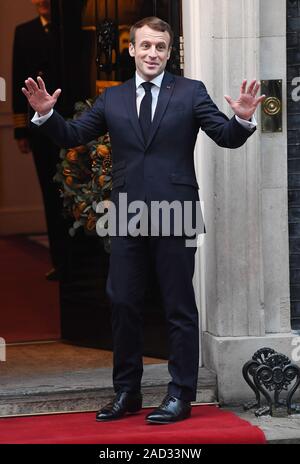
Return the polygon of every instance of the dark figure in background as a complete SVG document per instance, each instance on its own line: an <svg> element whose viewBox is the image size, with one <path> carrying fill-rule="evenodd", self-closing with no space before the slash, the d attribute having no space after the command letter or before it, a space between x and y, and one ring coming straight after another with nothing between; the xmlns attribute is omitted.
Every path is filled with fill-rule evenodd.
<svg viewBox="0 0 300 464"><path fill-rule="evenodd" d="M50 0L30 0L36 6L39 17L16 27L14 41L13 64L13 101L14 123L14 135L21 153L26 154L32 152L33 157L42 193L49 240L50 254L53 268L45 275L50 280L57 280L62 269L68 235L67 226L62 214L62 200L59 195L58 186L53 180L56 170L56 165L60 162L59 155L60 148L34 127L30 126L31 112L26 99L20 92L20 87L26 78L31 75L40 76L46 81L49 88L55 90L60 84L60 63L59 40L58 35L51 29L51 11ZM61 108L62 114L66 116Z"/></svg>

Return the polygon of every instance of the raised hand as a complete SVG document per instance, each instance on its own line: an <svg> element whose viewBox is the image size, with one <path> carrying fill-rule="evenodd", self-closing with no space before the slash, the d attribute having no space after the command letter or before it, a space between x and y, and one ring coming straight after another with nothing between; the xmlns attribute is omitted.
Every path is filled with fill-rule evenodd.
<svg viewBox="0 0 300 464"><path fill-rule="evenodd" d="M31 107L41 116L46 115L53 108L56 103L58 98L61 93L61 89L57 89L51 96L47 91L43 79L39 76L37 79L37 83L31 78L25 79L26 88L22 87L22 91L26 97Z"/></svg>
<svg viewBox="0 0 300 464"><path fill-rule="evenodd" d="M242 84L239 98L235 101L230 96L226 95L225 96L226 101L228 102L232 109L235 114L242 119L246 120L250 120L259 104L265 99L265 95L256 98L256 96L260 87L260 83L255 80L252 81L247 90L247 80L243 80Z"/></svg>

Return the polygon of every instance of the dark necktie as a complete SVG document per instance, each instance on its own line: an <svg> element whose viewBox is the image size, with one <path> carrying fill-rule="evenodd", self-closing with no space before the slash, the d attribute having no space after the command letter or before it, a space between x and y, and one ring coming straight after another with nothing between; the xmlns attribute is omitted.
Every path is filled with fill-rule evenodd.
<svg viewBox="0 0 300 464"><path fill-rule="evenodd" d="M51 23L48 23L43 26L45 32L48 33L51 29Z"/></svg>
<svg viewBox="0 0 300 464"><path fill-rule="evenodd" d="M144 82L142 85L145 91L145 95L141 103L140 110L139 119L144 138L144 139L146 143L149 137L152 120L152 95L151 88L155 85L149 82Z"/></svg>

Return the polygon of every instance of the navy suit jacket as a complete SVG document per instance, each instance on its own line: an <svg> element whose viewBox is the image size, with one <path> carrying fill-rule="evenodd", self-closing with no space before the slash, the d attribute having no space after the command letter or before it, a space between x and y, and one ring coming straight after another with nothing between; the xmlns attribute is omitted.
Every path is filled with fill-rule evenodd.
<svg viewBox="0 0 300 464"><path fill-rule="evenodd" d="M55 111L49 120L41 126L41 130L48 135L60 146L68 148L84 144L109 131L112 146L113 172L112 200L116 201L118 192L128 193L128 203L135 200L158 201L191 201L195 206L199 199L198 188L194 166L194 149L198 132L200 128L221 147L236 148L241 146L253 132L242 127L234 117L230 119L218 109L209 96L202 82L181 77L165 72L148 142L144 142L137 114L135 77L120 86L109 88L96 101L92 108L75 121L67 122ZM201 229L198 233L204 230L203 220Z"/></svg>

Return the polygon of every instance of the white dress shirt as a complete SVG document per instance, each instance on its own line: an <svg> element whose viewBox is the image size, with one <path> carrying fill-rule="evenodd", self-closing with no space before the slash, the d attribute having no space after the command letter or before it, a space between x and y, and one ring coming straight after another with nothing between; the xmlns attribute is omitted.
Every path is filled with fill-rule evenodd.
<svg viewBox="0 0 300 464"><path fill-rule="evenodd" d="M160 91L164 75L164 71L161 74L149 82L154 84L151 89L152 97L152 121L154 117ZM145 81L136 71L136 100L138 117L140 110L141 102L145 94L145 91L142 85ZM41 116L36 112L31 121L35 124L39 126L46 122L53 114L53 109L51 109L50 112L43 116ZM246 129L251 130L257 126L257 123L254 116L252 117L251 121L244 120L235 115L237 121Z"/></svg>
<svg viewBox="0 0 300 464"><path fill-rule="evenodd" d="M152 121L154 117L160 91L161 86L163 79L165 73L164 72L152 80L150 82L155 85L153 85L151 89L152 97ZM146 81L140 77L138 73L136 71L136 93L137 101L136 99L137 107L137 112L139 117L141 103L143 98L145 94L145 91L142 85Z"/></svg>

